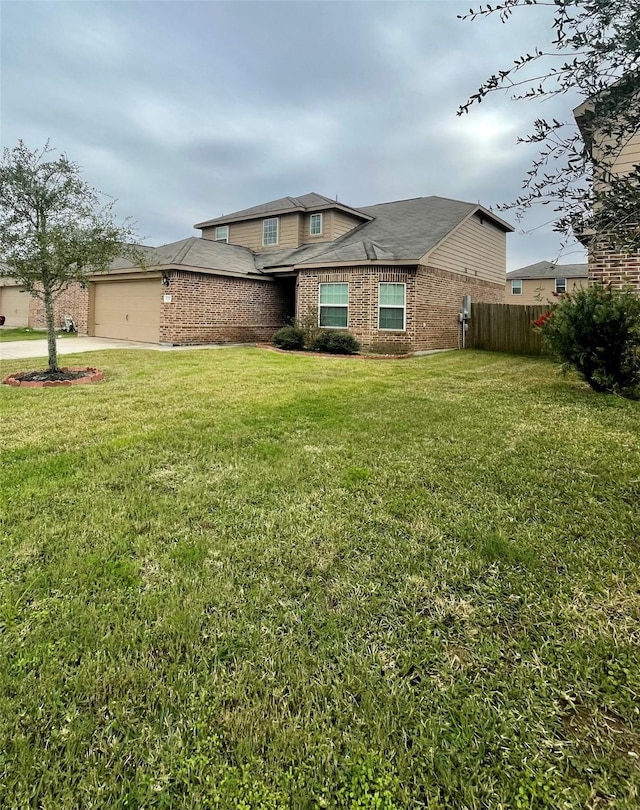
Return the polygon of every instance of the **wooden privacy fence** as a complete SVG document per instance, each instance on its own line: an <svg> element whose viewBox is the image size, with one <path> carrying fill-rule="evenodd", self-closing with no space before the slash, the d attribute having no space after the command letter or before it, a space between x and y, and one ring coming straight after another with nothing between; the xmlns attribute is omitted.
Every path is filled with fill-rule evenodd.
<svg viewBox="0 0 640 810"><path fill-rule="evenodd" d="M532 325L534 321L550 309L545 305L528 305L477 303L473 302L466 344L470 348L530 355L539 355L544 353L541 337L538 331Z"/></svg>

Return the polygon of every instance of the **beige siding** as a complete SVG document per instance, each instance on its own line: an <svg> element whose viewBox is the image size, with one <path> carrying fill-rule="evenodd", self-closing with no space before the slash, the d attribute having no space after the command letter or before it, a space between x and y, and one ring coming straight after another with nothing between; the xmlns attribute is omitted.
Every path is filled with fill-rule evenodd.
<svg viewBox="0 0 640 810"><path fill-rule="evenodd" d="M323 214L323 223L322 234L318 236L311 236L309 232L310 226L310 214L306 214L301 217L302 222L301 229L300 244L310 244L315 242L332 241L347 233L361 223L361 220L334 209L318 212Z"/></svg>
<svg viewBox="0 0 640 810"><path fill-rule="evenodd" d="M336 239L352 230L360 224L362 221L343 212L335 210L333 212L333 225L332 238Z"/></svg>
<svg viewBox="0 0 640 810"><path fill-rule="evenodd" d="M612 172L617 175L629 173L640 161L640 132L637 132L620 145L616 147L614 139L601 140L597 143L594 143L593 154L596 159L605 157L607 163L611 162ZM609 155L604 155L602 150L606 149L607 142L613 146L613 152Z"/></svg>
<svg viewBox="0 0 640 810"><path fill-rule="evenodd" d="M300 216L300 244L312 244L312 243L329 241L333 239L332 233L333 229L333 211L311 212L314 213L322 213L322 233L313 237L310 233L310 222L311 214L305 214Z"/></svg>
<svg viewBox="0 0 640 810"><path fill-rule="evenodd" d="M422 259L421 263L448 271L495 283L504 283L506 270L506 235L504 231L478 215L474 215L449 235L439 247Z"/></svg>
<svg viewBox="0 0 640 810"><path fill-rule="evenodd" d="M263 219L257 219L229 224L229 243L242 246L257 251L285 248L294 248L299 246L300 214L279 215L279 241L277 245L269 246L263 246ZM215 227L202 229L202 237L210 239L215 239Z"/></svg>
<svg viewBox="0 0 640 810"><path fill-rule="evenodd" d="M511 278L506 283L504 303L510 304L529 305L544 304L551 303L557 299L554 295L555 289L555 279L528 279L522 280L522 294L515 296L512 292ZM570 278L566 279L567 287L567 291L571 292L580 287L587 285L587 277L582 278Z"/></svg>

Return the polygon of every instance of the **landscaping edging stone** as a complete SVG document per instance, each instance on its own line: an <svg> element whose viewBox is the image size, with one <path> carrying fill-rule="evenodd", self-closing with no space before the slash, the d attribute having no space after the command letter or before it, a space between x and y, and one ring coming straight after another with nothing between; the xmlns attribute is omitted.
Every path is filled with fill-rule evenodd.
<svg viewBox="0 0 640 810"><path fill-rule="evenodd" d="M16 387L47 387L66 386L82 384L96 383L105 379L105 373L96 368L92 367L65 367L60 369L61 372L86 372L85 376L80 377L68 380L45 380L41 381L21 380L16 378L21 374L26 372L15 372L4 378L3 383L4 384Z"/></svg>

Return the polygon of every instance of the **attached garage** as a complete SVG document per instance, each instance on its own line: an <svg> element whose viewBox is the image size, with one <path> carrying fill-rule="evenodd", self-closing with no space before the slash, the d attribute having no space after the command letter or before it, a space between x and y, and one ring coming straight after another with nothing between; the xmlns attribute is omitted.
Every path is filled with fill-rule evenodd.
<svg viewBox="0 0 640 810"><path fill-rule="evenodd" d="M93 286L93 316L90 331L94 336L117 339L154 343L158 343L160 339L160 313L162 294L161 278L154 278L95 282Z"/></svg>
<svg viewBox="0 0 640 810"><path fill-rule="evenodd" d="M16 286L4 286L0 288L0 315L5 316L5 326L10 327L24 327L28 326L29 312L29 301L30 297L24 290L24 288Z"/></svg>

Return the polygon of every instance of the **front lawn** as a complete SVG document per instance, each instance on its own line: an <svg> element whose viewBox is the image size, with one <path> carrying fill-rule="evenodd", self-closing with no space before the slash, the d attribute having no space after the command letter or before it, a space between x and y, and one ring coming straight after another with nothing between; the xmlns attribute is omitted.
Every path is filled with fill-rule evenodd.
<svg viewBox="0 0 640 810"><path fill-rule="evenodd" d="M47 330L38 330L27 327L2 327L0 330L0 342L30 340L47 340ZM61 330L56 333L57 338L62 338L75 337L77 333L68 333Z"/></svg>
<svg viewBox="0 0 640 810"><path fill-rule="evenodd" d="M431 808L637 808L640 803L640 507L640 404L595 394L545 360L468 351L397 361L290 356L252 349L102 352L74 357L108 372L104 384L23 391L0 386L2 499L0 521L0 806L11 808ZM0 376L26 368L15 361L0 363Z"/></svg>

